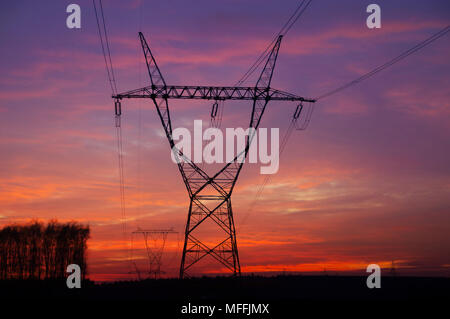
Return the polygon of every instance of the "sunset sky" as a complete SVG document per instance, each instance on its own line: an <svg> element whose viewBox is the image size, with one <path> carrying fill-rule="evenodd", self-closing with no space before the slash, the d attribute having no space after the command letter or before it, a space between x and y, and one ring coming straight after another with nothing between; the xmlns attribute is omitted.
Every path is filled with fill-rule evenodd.
<svg viewBox="0 0 450 319"><path fill-rule="evenodd" d="M372 262L388 268L394 259L398 273L450 276L450 39L449 34L372 78L318 103L307 131L295 131L282 155L278 173L272 176L258 201L254 201L257 190L264 178L259 172L259 164L245 165L233 195L233 204L242 272L294 271L313 272L360 271ZM0 217L0 226L37 219L44 221L54 218L63 221L74 220L91 225L92 236L88 243L89 274L94 281L133 278L128 260L130 241L122 235L117 154L113 106L91 1L6 1L0 13ZM213 1L133 1L103 0L118 88L124 91L148 85L149 81L137 32L142 29L168 84L233 86L270 42L298 5L294 0L272 1L241 0ZM375 1L381 7L382 29L368 29L366 8L372 1L341 0L315 0L282 41L271 87L313 98L352 80L389 60L445 27L450 22L450 2L443 0ZM164 265L167 276L175 276L178 269L189 199L176 165L170 159L170 151L155 110L149 101L123 100L123 127L127 229L172 227L181 233L168 236ZM209 121L211 101L171 101L173 125L191 127L195 118ZM278 127L282 138L295 109L296 104L270 102L260 127ZM223 127L245 126L249 121L250 102L226 102ZM66 24L66 6L77 2L81 8L81 29L67 29ZM142 238L134 237L135 256L142 256ZM225 271L216 265L204 272ZM255 85L255 77L245 84Z"/></svg>

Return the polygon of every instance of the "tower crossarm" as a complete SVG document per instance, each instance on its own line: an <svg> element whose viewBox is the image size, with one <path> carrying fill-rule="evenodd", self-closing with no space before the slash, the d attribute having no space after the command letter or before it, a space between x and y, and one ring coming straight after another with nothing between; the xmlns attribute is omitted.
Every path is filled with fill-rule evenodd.
<svg viewBox="0 0 450 319"><path fill-rule="evenodd" d="M148 229L150 230L144 229L139 229L137 230L132 232L133 234L144 233L160 234L169 233L179 233L171 229Z"/></svg>
<svg viewBox="0 0 450 319"><path fill-rule="evenodd" d="M235 87L213 86L206 86L158 85L149 86L114 95L113 98L117 99L134 98L156 98L179 99L192 99L215 100L258 100L291 101L309 102L314 103L314 99L305 98L294 94L272 88L256 87Z"/></svg>

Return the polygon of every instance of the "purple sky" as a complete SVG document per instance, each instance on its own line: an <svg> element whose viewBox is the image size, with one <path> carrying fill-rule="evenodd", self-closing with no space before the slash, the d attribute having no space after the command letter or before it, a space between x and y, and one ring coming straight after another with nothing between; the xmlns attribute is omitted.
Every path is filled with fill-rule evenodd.
<svg viewBox="0 0 450 319"><path fill-rule="evenodd" d="M412 56L370 79L318 103L307 131L294 133L281 159L280 170L271 180L258 203L252 202L262 177L256 165L245 167L233 195L243 271L293 270L298 271L357 270L374 261L386 266L393 260L406 272L448 275L450 264L450 103L449 35L447 35ZM67 1L8 1L0 12L0 65L3 75L0 80L0 219L2 224L38 219L78 220L90 224L94 232L88 246L92 278L107 279L126 276L126 243L121 237L117 160L113 122L113 109L91 1L75 1L82 9L82 29L72 31L65 26ZM296 8L297 1L114 1L103 0L119 92L149 84L137 35L140 28L146 36L168 84L233 85L251 65ZM371 1L314 1L282 42L272 87L308 97L315 97L355 78L396 56L449 24L450 5L449 1L377 1L381 8L382 29L366 28L366 7ZM188 198L176 167L172 163L155 111L147 101L124 101L125 169L128 227L174 226L181 231L186 219ZM172 103L174 127L191 125L194 119L208 120L211 104L206 102L176 101ZM260 126L279 127L283 136L296 104L272 102ZM250 104L229 102L224 110L224 127L244 126L247 122ZM168 256L174 260L171 270L178 268L177 251L179 237L168 241Z"/></svg>

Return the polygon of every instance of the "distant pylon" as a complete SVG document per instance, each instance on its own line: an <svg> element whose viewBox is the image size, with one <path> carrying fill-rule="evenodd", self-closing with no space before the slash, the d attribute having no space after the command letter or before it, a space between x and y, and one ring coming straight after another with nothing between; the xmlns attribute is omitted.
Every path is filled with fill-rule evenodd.
<svg viewBox="0 0 450 319"><path fill-rule="evenodd" d="M142 234L144 239L148 260L148 274L156 279L156 278L160 278L161 274L162 257L165 245L166 240L169 233L177 233L173 228L167 229L147 229L143 230L138 227L138 229L132 232L132 236L135 234ZM134 266L139 279L141 279L140 272L134 260L131 260ZM149 239L151 240L149 243Z"/></svg>

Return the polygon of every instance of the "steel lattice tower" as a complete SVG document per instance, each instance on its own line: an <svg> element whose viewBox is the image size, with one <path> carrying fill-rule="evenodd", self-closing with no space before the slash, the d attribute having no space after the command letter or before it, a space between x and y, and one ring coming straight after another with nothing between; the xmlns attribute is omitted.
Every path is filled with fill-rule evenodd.
<svg viewBox="0 0 450 319"><path fill-rule="evenodd" d="M160 277L161 271L162 257L165 245L166 240L169 233L176 233L173 228L167 229L138 229L131 234L142 234L144 238L144 241L148 259L148 272L151 276L153 274L155 279ZM140 273L137 267L136 263L133 262L139 279L140 279ZM153 240L153 245L148 244L149 238ZM157 243L158 239L160 241L159 246Z"/></svg>
<svg viewBox="0 0 450 319"><path fill-rule="evenodd" d="M241 271L238 252L231 200L232 193L245 159L248 153L252 139L259 125L269 100L306 102L315 103L314 99L308 99L289 93L273 89L270 86L282 38L280 35L269 53L263 69L254 87L183 86L168 86L165 81L143 34L139 35L149 74L151 85L146 87L115 95L115 114L118 119L121 114L121 100L125 98L148 98L153 101L162 124L170 146L178 162L178 167L188 192L190 200L180 272L180 278L187 276L187 271L200 260L209 255L231 271L235 275L239 275ZM252 101L252 110L249 124L250 134L246 137L245 148L237 154L235 158L211 177L176 148L172 135L172 128L168 99L199 99L219 101L230 100L247 100ZM212 247L207 246L197 234L198 230L206 220L212 220L217 226L223 235L222 240Z"/></svg>

